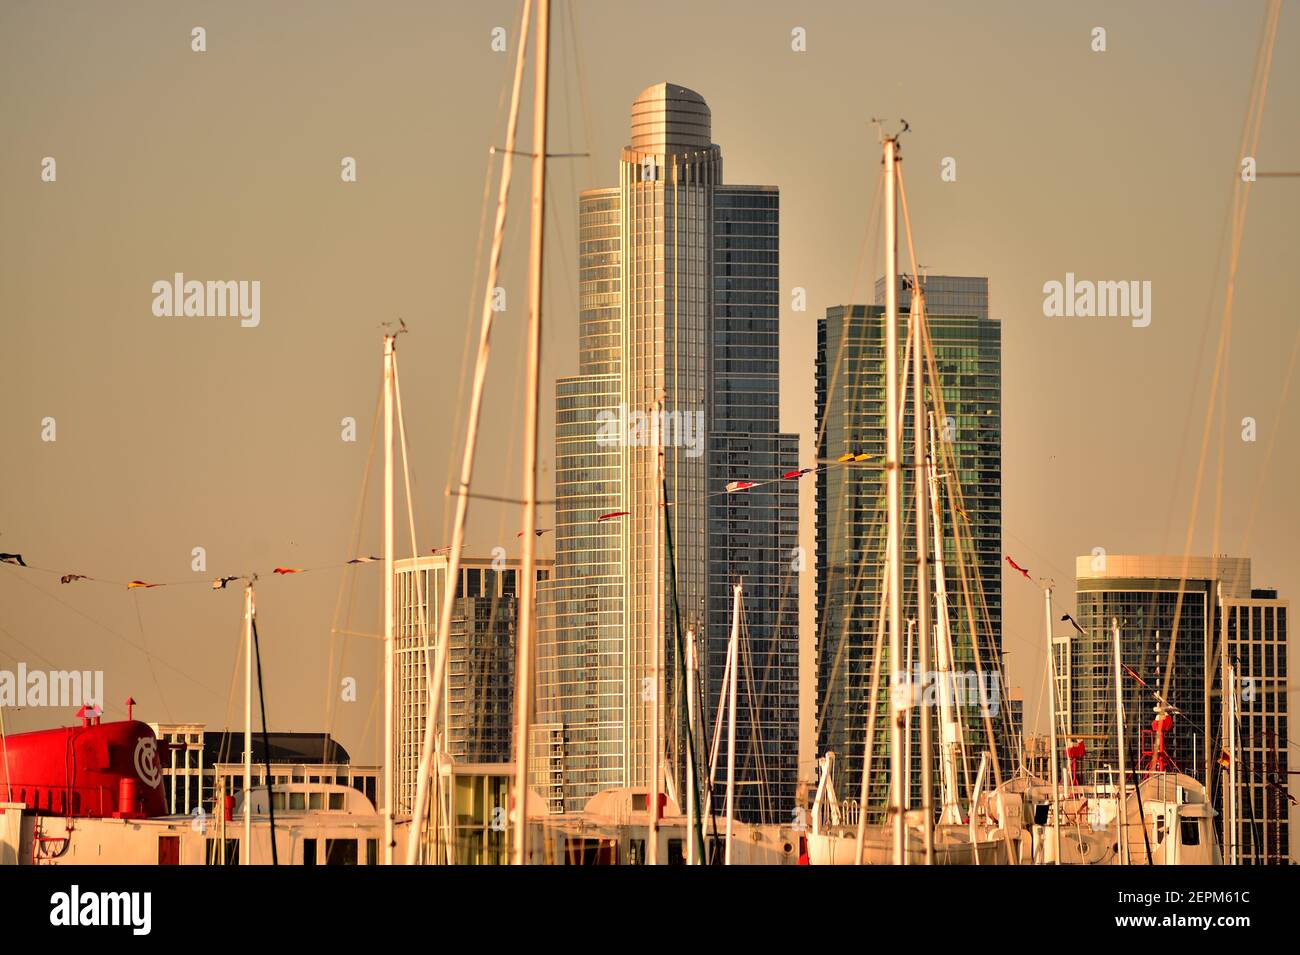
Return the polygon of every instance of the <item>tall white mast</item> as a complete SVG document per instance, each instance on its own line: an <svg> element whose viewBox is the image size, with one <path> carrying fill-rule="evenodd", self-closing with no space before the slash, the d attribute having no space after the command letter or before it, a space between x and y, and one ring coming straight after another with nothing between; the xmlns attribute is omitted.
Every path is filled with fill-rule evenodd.
<svg viewBox="0 0 1300 955"><path fill-rule="evenodd" d="M241 861L242 865L252 865L251 843L252 839L251 815L252 793L251 750L252 744L252 624L254 609L253 585L250 580L245 589L244 623L245 689L244 707L243 812L244 831L242 844Z"/></svg>
<svg viewBox="0 0 1300 955"><path fill-rule="evenodd" d="M383 365L384 413L384 588L383 634L384 638L384 808L384 865L392 865L394 852L394 809L395 803L393 766L394 752L394 571L393 567L394 545L393 378L393 360L394 336L386 334L384 338Z"/></svg>
<svg viewBox="0 0 1300 955"><path fill-rule="evenodd" d="M1050 769L1052 776L1052 788L1053 800L1051 820L1053 827L1054 850L1055 854L1054 864L1061 865L1060 844L1060 830L1062 818L1060 803L1060 777L1058 761L1057 721L1058 705L1058 698L1052 631L1052 586L1050 582L1044 587L1045 637L1046 641L1049 690L1050 722Z"/></svg>
<svg viewBox="0 0 1300 955"><path fill-rule="evenodd" d="M1225 830L1227 865L1241 865L1240 840L1240 808L1238 799L1237 772L1238 761L1237 734L1237 704L1238 678L1235 665L1229 662L1224 670L1223 689L1223 709L1225 724L1223 736L1228 756L1228 779L1225 788L1226 796L1224 803L1226 809Z"/></svg>
<svg viewBox="0 0 1300 955"><path fill-rule="evenodd" d="M1112 618L1112 629L1117 729L1119 783L1117 790L1117 807L1118 847L1121 865L1129 865L1128 836L1127 832L1128 822L1125 747L1125 721L1122 688L1122 669L1120 631L1117 618Z"/></svg>
<svg viewBox="0 0 1300 955"><path fill-rule="evenodd" d="M651 509L653 524L651 535L651 564L649 569L650 623L647 645L650 685L647 764L648 778L647 807L648 811L647 864L658 865L659 803L661 766L660 761L660 683L659 650L664 635L660 606L663 580L660 561L660 520L666 520L666 513L660 514L660 489L656 486ZM663 462L661 448L662 403L656 401L653 407L653 423L651 428L654 439L652 447L654 472L660 482L663 478Z"/></svg>
<svg viewBox="0 0 1300 955"><path fill-rule="evenodd" d="M537 467L543 277L543 254L546 170L550 0L539 0L537 18L532 174L532 204L530 224L528 358L525 415L523 547L521 567L518 657L516 671L515 749L516 757L514 840L514 864L526 864L528 763L533 681L533 653L535 632Z"/></svg>
<svg viewBox="0 0 1300 955"><path fill-rule="evenodd" d="M685 796L687 816L687 848L686 857L688 866L699 864L698 849L696 838L696 802L698 791L694 761L697 744L693 742L689 748L686 761L686 789ZM695 722L696 714L697 654L696 650L694 628L687 629L686 640L687 731L692 740L698 741Z"/></svg>
<svg viewBox="0 0 1300 955"><path fill-rule="evenodd" d="M922 355L923 349L924 293L917 279L912 292L910 313L914 348L912 365L914 496L917 573L916 581L919 652L919 665L922 681L931 679L930 641L932 632L928 572L927 538L928 534L927 483L926 465L927 459ZM919 739L921 756L921 802L925 859L927 865L934 865L934 808L933 803L931 710L921 699L918 714L921 722Z"/></svg>
<svg viewBox="0 0 1300 955"><path fill-rule="evenodd" d="M912 766L913 747L912 740L915 705L917 701L916 686L913 679L914 642L916 626L916 618L908 618L904 653L905 683L908 695L908 705L904 713L904 746L903 808L905 813L911 810Z"/></svg>
<svg viewBox="0 0 1300 955"><path fill-rule="evenodd" d="M477 357L473 380L459 483L455 491L457 500L447 564L446 580L455 580L459 572L479 428L479 422L490 356L490 340L493 323L492 299L497 283L516 139L517 123L528 27L530 20L531 0L523 0L520 32L506 133L496 216L486 278ZM418 860L426 820L438 713L443 696L447 657L443 649L447 646L456 592L455 586L446 586L442 597L435 642L435 664L430 689L417 781L416 797L406 852L407 864L414 865Z"/></svg>
<svg viewBox="0 0 1300 955"><path fill-rule="evenodd" d="M901 551L899 395L898 366L898 347L896 181L897 137L884 138L885 196L885 267L886 313L885 327L887 450L886 455L887 495L887 564L886 585L888 608L889 658L891 673L890 764L891 769L889 814L893 825L893 863L900 865L905 862L905 821L903 811L903 731L901 710L906 706L904 675L900 663L902 655L900 555Z"/></svg>
<svg viewBox="0 0 1300 955"><path fill-rule="evenodd" d="M742 584L737 582L734 586L733 608L729 650L731 665L729 677L727 782L726 801L726 818L725 865L733 864L733 838L735 774L736 720L737 679L739 667L739 632L742 601Z"/></svg>
<svg viewBox="0 0 1300 955"><path fill-rule="evenodd" d="M721 677L718 704L716 709L708 761L708 776L709 784L706 790L703 814L703 818L710 820L713 816L713 795L717 778L718 760L721 742L722 721L725 715L730 682L730 675L735 662L735 644L729 641L723 672ZM711 858L705 862L711 864Z"/></svg>
<svg viewBox="0 0 1300 955"><path fill-rule="evenodd" d="M942 536L942 514L939 502L939 489L936 465L933 452L927 463L930 507L932 513L935 569L935 599L937 618L935 631L941 754L941 788L943 801L940 823L951 824L960 823L962 816L959 799L958 775L962 742L961 727L954 710L952 691L952 653L946 589L946 576ZM930 447L936 446L933 414L929 418Z"/></svg>

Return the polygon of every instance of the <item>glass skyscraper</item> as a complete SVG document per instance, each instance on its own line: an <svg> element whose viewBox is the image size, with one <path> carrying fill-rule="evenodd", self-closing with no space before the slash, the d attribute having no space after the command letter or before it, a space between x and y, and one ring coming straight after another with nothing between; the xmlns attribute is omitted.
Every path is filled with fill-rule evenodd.
<svg viewBox="0 0 1300 955"><path fill-rule="evenodd" d="M442 721L442 753L462 763L510 763L514 758L513 748L516 640L518 620L519 560L464 557L461 561L449 637L449 655L445 672ZM447 556L439 555L395 560L395 802L400 816L412 813L428 708L428 669L437 661L432 652L445 591L448 565ZM538 581L545 581L551 573L551 561L539 560L536 573Z"/></svg>
<svg viewBox="0 0 1300 955"><path fill-rule="evenodd" d="M1288 665L1287 604L1276 592L1251 587L1251 562L1248 558L1159 556L1096 555L1076 559L1077 619L1084 634L1063 626L1054 640L1058 685L1058 717L1067 736L1083 740L1087 753L1083 781L1090 781L1095 769L1118 766L1112 619L1119 622L1122 663L1148 686L1126 674L1121 684L1124 702L1126 753L1129 768L1139 759L1145 765L1153 748L1154 691L1162 690L1175 614L1179 623L1167 700L1178 711L1163 743L1174 770L1205 782L1220 815L1216 821L1225 851L1233 839L1244 863L1286 864L1290 850L1290 801L1286 798L1289 735L1286 685ZM1230 662L1240 682L1236 758L1239 813L1234 836L1223 840L1225 817L1223 791L1229 775L1219 760L1224 749L1223 672Z"/></svg>
<svg viewBox="0 0 1300 955"><path fill-rule="evenodd" d="M743 578L746 597L738 712L738 816L756 821L788 821L795 788L798 714L796 569L797 487L780 476L798 467L796 437L778 432L779 195L775 187L723 185L721 149L711 142L711 113L698 93L661 83L640 93L632 107L632 143L622 150L618 187L588 191L579 200L579 373L556 383L556 576L540 592L542 631L539 651L534 784L554 811L578 811L603 788L648 786L651 716L656 704L667 771L679 795L684 788L686 708L675 616L696 634L700 655L697 759L702 765L718 696L730 625L731 584ZM761 483L752 490L729 495L724 488L735 479ZM661 601L662 630L652 631L656 593ZM672 534L675 579L668 574L667 535ZM669 507L661 507L661 472Z"/></svg>
<svg viewBox="0 0 1300 955"><path fill-rule="evenodd" d="M884 310L884 279L876 286L876 305L832 306L818 325L816 412L819 463L827 465L848 452L872 455L868 461L832 468L820 476L817 491L817 752L837 753L837 791L844 797L859 798L876 632L881 606L885 546L886 484L882 463L886 454ZM964 499L961 528L969 587L963 588L946 492L943 519L948 608L956 672L973 681L972 628L987 678L986 690L998 704L993 721L1004 771L1015 749L1006 687L1001 680L1001 323L989 317L986 278L933 275L923 279L928 323L946 416L936 422L936 439L952 449L957 471L952 476ZM909 526L902 535L902 600L905 619L916 617L915 541L909 525L913 518L911 388L910 379L900 393L906 409L901 437L901 459L905 467L900 510ZM880 666L871 810L883 808L888 781L888 684L891 667L885 657ZM975 753L988 747L979 707L963 706L968 747ZM899 275L899 370L903 369L911 291L909 278ZM914 724L912 805L919 802L919 724Z"/></svg>

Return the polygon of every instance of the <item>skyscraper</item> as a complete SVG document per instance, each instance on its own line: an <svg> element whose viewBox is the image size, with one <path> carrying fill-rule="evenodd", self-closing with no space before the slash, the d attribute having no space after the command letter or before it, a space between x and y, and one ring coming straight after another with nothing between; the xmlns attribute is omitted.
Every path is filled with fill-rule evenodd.
<svg viewBox="0 0 1300 955"><path fill-rule="evenodd" d="M632 106L631 144L622 150L618 187L584 192L579 201L579 374L556 383L556 573L542 590L536 752L547 754L533 780L554 808L575 811L602 788L648 786L653 719L657 719L666 773L681 794L686 756L684 662L679 650L689 629L699 649L697 765L707 756L704 741L716 706L730 627L731 585L743 579L746 595L736 759L741 819L788 822L797 766L797 487L780 475L797 467L797 437L779 432L779 194L774 187L724 185L721 149L711 142L711 113L701 96L671 83L642 91ZM724 487L737 479L761 484L746 493L728 494Z"/></svg>
<svg viewBox="0 0 1300 955"><path fill-rule="evenodd" d="M863 463L831 468L820 476L817 491L817 744L819 753L837 753L837 791L856 799L860 791L876 630L881 607L885 547L886 483L880 464L886 453L884 306L832 306L818 325L816 412L819 462L827 464L850 452L872 456ZM935 422L936 440L950 447L956 467L950 478L961 494L960 529L965 545L958 554L949 507L944 506L944 555L955 670L972 680L975 672L971 633L977 642L1004 770L1016 745L1010 734L1011 716L1001 678L1001 441L1000 322L989 318L986 278L933 275L923 279L929 331L946 417ZM882 808L888 775L888 660L881 661L874 749L874 779L871 807ZM902 596L904 617L916 616L915 537L908 531L902 535ZM987 748L979 707L964 699L963 717L972 752ZM906 354L903 331L911 303L910 279L899 275L900 370ZM909 399L901 437L902 461L909 467L912 457L912 426ZM906 521L912 520L914 497L910 470L902 485L901 511ZM919 746L913 745L913 802L919 799ZM884 301L883 278L876 286L876 303Z"/></svg>
<svg viewBox="0 0 1300 955"><path fill-rule="evenodd" d="M1132 671L1122 681L1127 761L1147 764L1154 746L1154 692L1160 692L1177 711L1163 740L1171 771L1183 772L1205 782L1220 814L1216 822L1226 857L1235 848L1244 863L1285 863L1290 853L1290 803L1286 796L1289 734L1286 683L1288 667L1287 604L1275 591L1252 588L1250 559L1227 557L1129 556L1097 554L1076 559L1077 619L1084 633L1063 630L1055 639L1059 716L1067 735L1085 741L1085 779L1098 767L1118 767L1112 620L1119 622L1122 663ZM1228 745L1222 691L1229 665L1238 680L1236 746ZM1225 789L1230 786L1238 793L1233 833L1225 835ZM1170 642L1176 615L1179 633L1169 667ZM1171 676L1166 693L1163 678L1168 667Z"/></svg>
<svg viewBox="0 0 1300 955"><path fill-rule="evenodd" d="M519 560L465 557L461 560L449 637L449 654L445 675L442 722L442 752L462 763L505 763L513 760L513 725L519 581ZM395 706L395 801L399 815L409 815L414 801L428 707L428 670L436 661L430 650L434 646L446 584L448 561L443 554L395 561ZM551 561L539 560L536 579L543 581L550 576Z"/></svg>

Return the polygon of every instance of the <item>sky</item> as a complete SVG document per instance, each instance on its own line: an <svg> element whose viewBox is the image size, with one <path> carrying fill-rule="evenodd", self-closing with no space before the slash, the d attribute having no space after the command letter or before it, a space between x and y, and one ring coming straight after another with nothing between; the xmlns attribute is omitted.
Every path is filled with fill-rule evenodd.
<svg viewBox="0 0 1300 955"><path fill-rule="evenodd" d="M131 6L10 0L0 8L0 520L0 551L23 553L32 570L0 565L0 667L104 670L108 716L120 719L129 694L141 719L239 726L240 591L209 589L212 577L254 572L272 727L334 733L361 762L378 758L381 643L330 631L379 632L379 567L343 574L342 562L381 547L377 457L362 495L381 375L382 323L404 318L410 330L397 343L421 550L446 543L448 477L459 463L467 350L481 309L485 175L497 172L518 26L517 3L143 2ZM1224 296L1228 246L1223 239L1265 10L1264 3L793 3L659 0L655 3L555 2L549 135L552 151L589 154L550 162L544 307L542 490L552 487L551 382L576 370L576 196L583 189L615 184L632 99L664 80L698 90L710 104L726 181L781 187L782 427L803 434L802 465L812 461L815 322L829 305L866 301L883 263L862 260L880 156L871 117L906 117L903 158L917 257L934 273L988 276L991 314L1003 323L1004 550L1036 575L1054 578L1062 609L1070 609L1077 554L1182 553ZM1299 179L1266 177L1253 186L1236 281L1223 430L1215 425L1192 549L1252 557L1255 582L1292 596L1300 583L1297 390L1282 393L1297 336ZM521 482L523 344L526 319L527 165L516 164L501 281L508 302L496 325L476 488L516 496ZM1300 7L1284 2L1256 156L1259 171L1300 171ZM1045 645L1037 587L1005 578L1004 642L1011 682L1024 687L1030 726L1047 727L1040 709ZM154 283L180 272L192 280L260 281L260 320L154 315ZM1044 315L1044 283L1078 279L1151 282L1151 322ZM477 501L471 509L468 552L518 551L519 509ZM52 726L48 710L5 710L9 732ZM803 587L803 664L812 675L811 563ZM811 779L812 682L805 678L802 767ZM813 551L812 486L801 501L803 545ZM339 699L345 677L357 680L357 702ZM269 575L275 565L315 568L298 576ZM168 582L164 588L126 590L130 579ZM792 289L806 289L807 311L792 311ZM1241 440L1244 417L1256 420L1257 441ZM356 182L342 180L344 157L356 160ZM493 51L494 28L504 27L508 50ZM355 418L357 441L343 441L344 418ZM956 181L941 179L944 158L955 159ZM1095 27L1105 28L1106 51L1093 51ZM204 28L206 50L192 50L194 27ZM62 572L99 578L61 585Z"/></svg>

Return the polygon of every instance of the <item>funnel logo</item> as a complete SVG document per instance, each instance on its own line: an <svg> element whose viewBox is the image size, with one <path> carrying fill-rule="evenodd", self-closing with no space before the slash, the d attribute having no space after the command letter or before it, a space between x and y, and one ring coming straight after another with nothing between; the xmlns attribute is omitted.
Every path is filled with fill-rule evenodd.
<svg viewBox="0 0 1300 955"><path fill-rule="evenodd" d="M134 765L138 776L151 788L155 788L159 785L161 776L156 747L156 740L150 737L143 737L138 740L134 754Z"/></svg>

